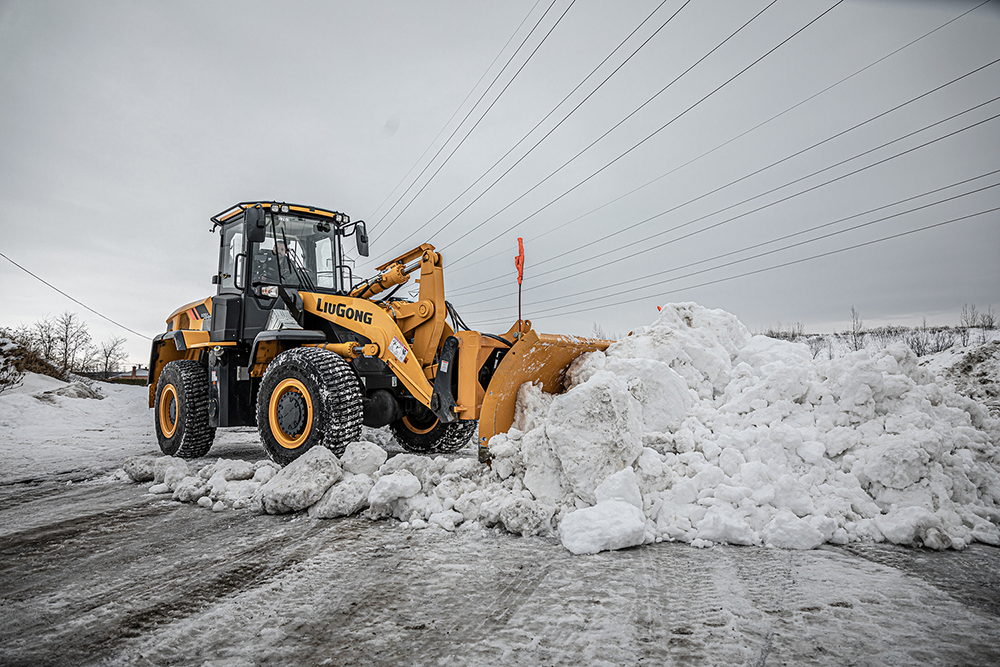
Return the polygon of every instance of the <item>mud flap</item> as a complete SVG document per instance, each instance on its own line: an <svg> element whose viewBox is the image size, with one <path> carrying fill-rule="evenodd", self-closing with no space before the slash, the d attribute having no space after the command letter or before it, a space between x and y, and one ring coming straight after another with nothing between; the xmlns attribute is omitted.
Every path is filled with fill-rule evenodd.
<svg viewBox="0 0 1000 667"><path fill-rule="evenodd" d="M453 336L449 336L442 346L439 356L438 367L434 379L433 392L430 403L430 408L442 423L456 422L458 418L454 409L457 405L452 390L452 376L456 369L454 362L458 348L458 340Z"/></svg>
<svg viewBox="0 0 1000 667"><path fill-rule="evenodd" d="M550 393L563 393L565 372L574 359L585 353L605 349L614 341L586 338L564 335L539 334L530 329L530 322L525 322L526 326L515 343L502 359L487 388L480 414L478 447L480 461L489 461L488 442L495 434L507 432L513 422L518 391L525 382L541 383L543 391Z"/></svg>

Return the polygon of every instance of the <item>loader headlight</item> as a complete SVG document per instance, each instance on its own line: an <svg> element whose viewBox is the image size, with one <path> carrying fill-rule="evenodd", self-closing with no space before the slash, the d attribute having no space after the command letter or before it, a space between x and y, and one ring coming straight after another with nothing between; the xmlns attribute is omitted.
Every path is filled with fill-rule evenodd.
<svg viewBox="0 0 1000 667"><path fill-rule="evenodd" d="M278 295L278 286L259 286L259 295L267 297L276 298Z"/></svg>
<svg viewBox="0 0 1000 667"><path fill-rule="evenodd" d="M288 213L289 211L289 207L286 205L282 205L280 210L281 210L282 213Z"/></svg>
<svg viewBox="0 0 1000 667"><path fill-rule="evenodd" d="M276 203L272 203L271 207L270 207L272 212L278 212L279 208L277 204Z"/></svg>

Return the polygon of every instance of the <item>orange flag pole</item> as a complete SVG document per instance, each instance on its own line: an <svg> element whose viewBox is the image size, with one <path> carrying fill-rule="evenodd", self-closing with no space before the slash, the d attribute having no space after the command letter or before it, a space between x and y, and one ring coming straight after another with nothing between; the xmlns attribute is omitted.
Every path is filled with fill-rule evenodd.
<svg viewBox="0 0 1000 667"><path fill-rule="evenodd" d="M521 314L521 287L523 278L524 258L524 253L523 238L518 236L519 253L518 256L514 258L515 265L518 273L517 277L518 287L518 327L519 335L521 332L521 323L522 319Z"/></svg>

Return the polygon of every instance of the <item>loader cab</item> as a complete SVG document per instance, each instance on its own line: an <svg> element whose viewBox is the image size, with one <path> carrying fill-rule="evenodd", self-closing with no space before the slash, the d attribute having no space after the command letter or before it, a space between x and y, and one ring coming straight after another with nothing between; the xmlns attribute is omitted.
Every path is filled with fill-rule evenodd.
<svg viewBox="0 0 1000 667"><path fill-rule="evenodd" d="M211 219L220 229L221 242L218 274L212 280L219 288L213 302L212 341L251 340L267 326L272 310L286 310L289 296L297 291L344 295L352 288L352 261L344 255L342 240L344 236L355 236L357 255L368 256L368 240L364 222L351 222L347 215L312 207L265 202L239 204Z"/></svg>

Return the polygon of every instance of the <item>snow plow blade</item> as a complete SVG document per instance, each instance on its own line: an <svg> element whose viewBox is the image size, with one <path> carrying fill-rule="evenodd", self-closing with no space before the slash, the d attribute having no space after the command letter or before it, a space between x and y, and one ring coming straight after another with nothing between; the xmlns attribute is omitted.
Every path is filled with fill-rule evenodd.
<svg viewBox="0 0 1000 667"><path fill-rule="evenodd" d="M590 339L568 335L539 334L531 329L531 321L523 321L522 331L516 342L502 359L486 390L480 414L478 451L480 461L485 462L489 461L488 442L495 434L507 432L513 422L518 391L525 382L540 383L544 392L558 394L564 391L565 373L572 361L584 353L606 349L614 340Z"/></svg>

